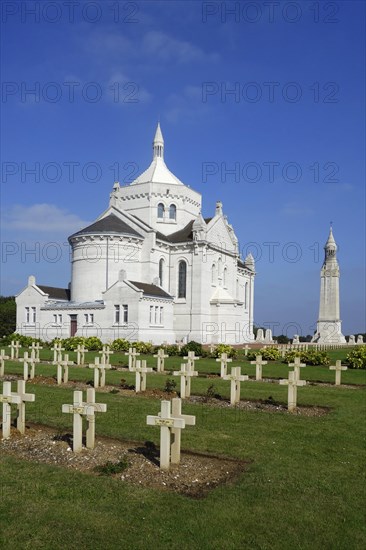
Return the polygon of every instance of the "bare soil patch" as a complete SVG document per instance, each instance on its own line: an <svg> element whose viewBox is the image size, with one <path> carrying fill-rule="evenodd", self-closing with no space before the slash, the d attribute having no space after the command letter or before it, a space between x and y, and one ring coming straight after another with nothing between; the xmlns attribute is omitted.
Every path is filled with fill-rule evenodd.
<svg viewBox="0 0 366 550"><path fill-rule="evenodd" d="M12 428L11 439L0 441L0 454L9 455L26 460L53 465L84 472L93 475L100 475L95 468L111 463L115 464L126 463L127 467L120 473L112 474L115 479L123 483L172 491L194 498L204 498L210 490L222 484L234 483L246 469L250 463L225 457L187 452L182 452L180 465L171 467L170 471L162 471L159 467L159 451L151 441L141 444L134 442L123 442L118 440L97 436L94 450L83 449L81 453L75 454L71 450L72 440L72 434L65 432L59 432L52 428L28 423L25 435L22 436Z"/></svg>
<svg viewBox="0 0 366 550"><path fill-rule="evenodd" d="M187 401L194 403L201 403L211 407L222 408L233 408L243 410L248 410L265 411L273 413L283 413L302 416L322 416L327 414L331 411L329 407L313 406L306 406L298 405L294 412L289 412L285 404L277 402L270 397L265 400L242 400L233 407L228 400L214 398L209 398L202 396L191 396Z"/></svg>

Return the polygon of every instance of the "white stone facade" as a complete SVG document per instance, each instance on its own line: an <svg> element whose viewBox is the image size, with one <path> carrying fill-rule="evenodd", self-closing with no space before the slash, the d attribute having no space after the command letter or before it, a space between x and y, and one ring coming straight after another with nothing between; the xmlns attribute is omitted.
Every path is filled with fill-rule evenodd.
<svg viewBox="0 0 366 550"><path fill-rule="evenodd" d="M111 193L109 207L93 224L69 237L72 253L72 271L70 289L61 289L37 285L33 276L29 278L28 286L17 296L17 331L49 340L56 336L65 338L71 335L98 336L105 342L121 337L131 340L151 341L155 344L194 340L206 344L223 342L231 344L240 344L253 341L254 282L255 270L253 257L249 255L244 261L239 257L238 240L222 209L222 204L218 201L214 217L204 219L201 214L201 195L184 184L170 172L164 161L164 143L159 124L153 144L153 160L149 168L130 185L122 187L116 182Z"/></svg>

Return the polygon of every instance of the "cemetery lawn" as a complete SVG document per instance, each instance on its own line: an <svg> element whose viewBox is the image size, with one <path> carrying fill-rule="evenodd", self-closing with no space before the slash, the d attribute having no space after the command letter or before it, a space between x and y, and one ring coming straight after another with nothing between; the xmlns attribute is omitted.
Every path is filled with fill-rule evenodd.
<svg viewBox="0 0 366 550"><path fill-rule="evenodd" d="M0 545L9 548L79 549L149 548L190 549L194 548L211 549L356 549L366 547L364 453L366 406L366 371L342 371L342 383L356 386L308 385L298 390L298 405L329 407L329 413L321 416L292 415L288 413L213 407L204 403L183 403L183 413L196 415L196 426L186 428L182 435L182 449L236 458L247 462L247 469L236 482L214 488L205 498L195 499L164 490L128 485L116 477L105 477L65 469L58 465L40 464L5 455L0 457ZM159 445L159 429L146 425L146 415L159 412L160 400L149 396L96 391L96 402L107 403L108 411L96 418L96 434L140 444L150 440ZM72 402L72 388L40 384L38 378L35 383L27 382L27 392L36 394L36 402L27 404L26 422L52 426L62 433L71 433L72 415L61 414L61 404ZM241 400L272 399L286 404L287 388L276 383L248 381L241 384ZM211 383L225 400L230 396L230 383L219 379L201 376L192 380L192 395L205 395ZM325 367L306 367L300 371L303 379L334 384L335 375ZM263 367L263 376L276 379L288 377L287 365L270 363ZM85 389L85 382L93 379L93 371L71 366L69 377ZM125 371L108 371L106 384L118 386L122 378L133 385L135 376ZM195 364L201 374L219 373L219 362L202 359ZM169 375L147 375L148 389L163 388ZM36 376L54 377L56 368L51 365L36 365ZM5 374L22 374L22 363L5 361ZM255 367L240 359L231 365L242 365L242 372L254 377ZM170 358L165 362L168 369L178 369L182 358ZM156 366L155 359L149 358L150 366ZM87 358L91 363L95 354Z"/></svg>

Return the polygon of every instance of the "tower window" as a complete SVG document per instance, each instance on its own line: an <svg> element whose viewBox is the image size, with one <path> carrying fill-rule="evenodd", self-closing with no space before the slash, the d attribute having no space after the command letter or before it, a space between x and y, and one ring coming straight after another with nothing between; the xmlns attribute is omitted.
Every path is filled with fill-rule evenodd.
<svg viewBox="0 0 366 550"><path fill-rule="evenodd" d="M164 260L162 257L159 262L159 278L160 286L163 286L163 278L164 264Z"/></svg>
<svg viewBox="0 0 366 550"><path fill-rule="evenodd" d="M185 261L181 261L179 262L178 271L178 298L186 298L186 284L187 266Z"/></svg>
<svg viewBox="0 0 366 550"><path fill-rule="evenodd" d="M171 204L169 208L169 219L176 220L176 206L173 204Z"/></svg>
<svg viewBox="0 0 366 550"><path fill-rule="evenodd" d="M158 205L157 212L158 218L159 218L163 219L164 217L165 208L163 203L159 203Z"/></svg>

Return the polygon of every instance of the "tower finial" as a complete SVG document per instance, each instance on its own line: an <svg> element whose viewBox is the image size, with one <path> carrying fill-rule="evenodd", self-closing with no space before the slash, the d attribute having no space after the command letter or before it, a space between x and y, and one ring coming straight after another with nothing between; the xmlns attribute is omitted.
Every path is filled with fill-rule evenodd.
<svg viewBox="0 0 366 550"><path fill-rule="evenodd" d="M164 159L164 141L160 126L160 122L158 122L153 143L153 159L158 158Z"/></svg>

